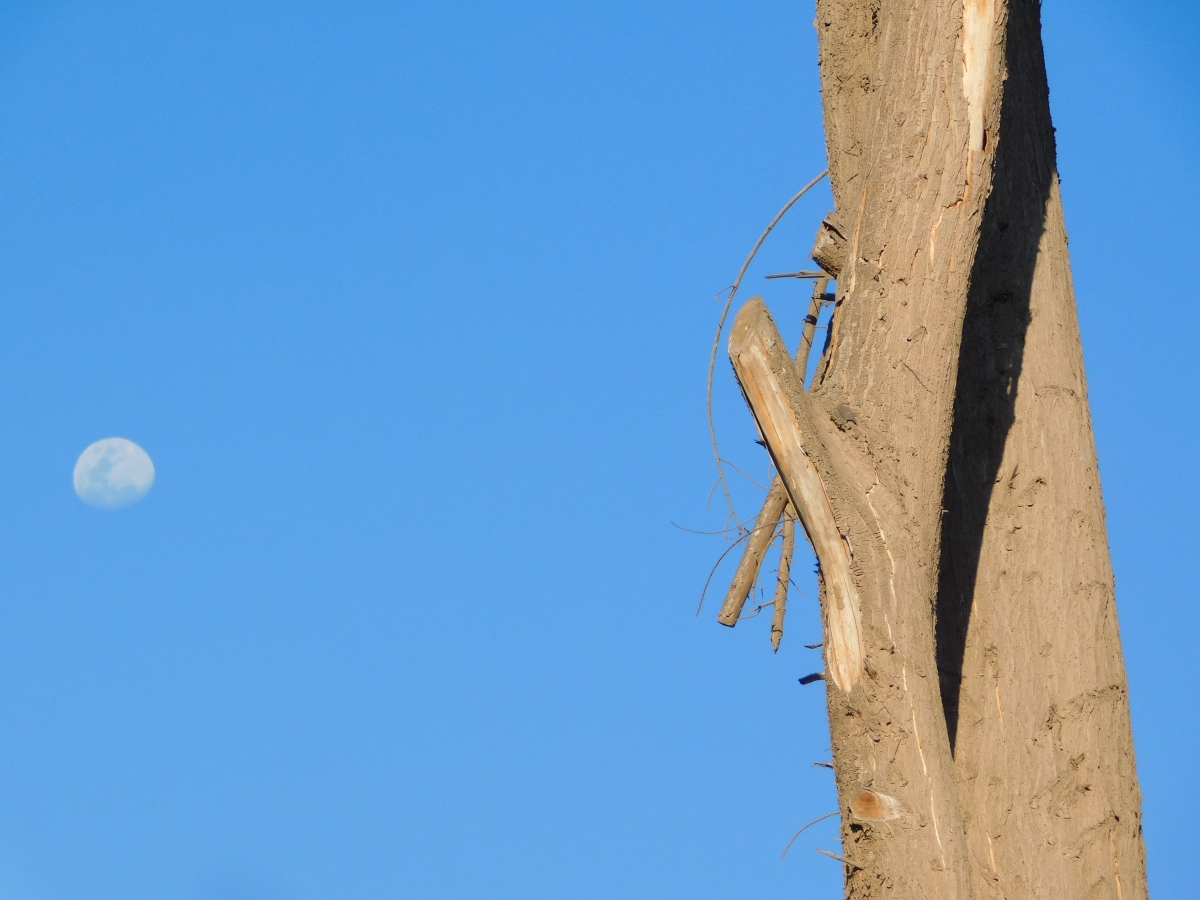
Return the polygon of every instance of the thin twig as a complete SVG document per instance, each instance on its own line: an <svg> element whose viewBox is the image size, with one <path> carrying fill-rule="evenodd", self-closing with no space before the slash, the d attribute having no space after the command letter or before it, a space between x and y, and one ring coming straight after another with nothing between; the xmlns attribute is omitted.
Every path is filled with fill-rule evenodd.
<svg viewBox="0 0 1200 900"><path fill-rule="evenodd" d="M818 848L814 848L817 852L838 860L855 869L863 869L863 866L845 857L824 849Z"/></svg>
<svg viewBox="0 0 1200 900"><path fill-rule="evenodd" d="M761 604L755 607L748 612L745 612L740 615L738 620L739 622L753 618L760 614L764 608L775 605L773 600Z"/></svg>
<svg viewBox="0 0 1200 900"><path fill-rule="evenodd" d="M736 539L731 545L722 552L712 567L704 585L695 615L699 616L706 594L712 578L720 564L727 555L744 540L749 537L752 531L748 531Z"/></svg>
<svg viewBox="0 0 1200 900"><path fill-rule="evenodd" d="M793 842L798 838L801 833L809 827L825 819L839 814L839 810L834 810L815 819L804 825L794 834L785 847L780 857L781 861L784 859Z"/></svg>
<svg viewBox="0 0 1200 900"><path fill-rule="evenodd" d="M706 580L696 612L697 617L700 614L707 590L710 585L712 578L723 559L735 548L762 528L769 527L773 529L778 522L773 522L768 525L747 529L727 548L720 555L711 570Z"/></svg>
<svg viewBox="0 0 1200 900"><path fill-rule="evenodd" d="M708 536L715 535L731 536L740 534L741 532L735 529L701 530L694 529L671 522L674 527L689 533Z"/></svg>
<svg viewBox="0 0 1200 900"><path fill-rule="evenodd" d="M734 510L732 498L725 480L716 435L712 409L712 391L716 360L718 352L720 339L727 316L741 281L755 255L766 238L783 216L799 199L828 174L828 167L806 185L786 203L760 236L742 266L735 281L729 290L725 305L720 316L711 352L707 383L707 415L714 456L718 470L718 476L729 507Z"/></svg>
<svg viewBox="0 0 1200 900"><path fill-rule="evenodd" d="M748 481L757 487L763 490L768 490L769 486L762 483L755 479L734 463L724 458L720 458L722 463L731 467Z"/></svg>
<svg viewBox="0 0 1200 900"><path fill-rule="evenodd" d="M764 276L767 279L791 278L804 279L808 279L828 277L828 273L823 270L815 271L800 271L789 273L782 273L772 274Z"/></svg>

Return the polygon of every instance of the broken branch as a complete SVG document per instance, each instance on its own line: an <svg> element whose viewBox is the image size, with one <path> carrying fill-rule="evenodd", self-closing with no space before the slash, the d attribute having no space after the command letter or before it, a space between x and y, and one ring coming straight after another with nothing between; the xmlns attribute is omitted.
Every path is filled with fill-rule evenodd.
<svg viewBox="0 0 1200 900"><path fill-rule="evenodd" d="M718 622L731 628L735 625L746 601L757 579L763 558L775 535L775 526L787 503L787 492L780 480L776 477L746 543L746 547L718 616Z"/></svg>
<svg viewBox="0 0 1200 900"><path fill-rule="evenodd" d="M763 556L769 543L756 542L752 539L747 545L717 621L730 627L735 626L745 601L757 579ZM829 277L822 273L815 285L796 360L796 365L802 385L804 380L818 315L825 300ZM781 497L786 501L786 491L778 474L773 479L766 499L756 522L756 533L763 532L776 523L785 506L779 502ZM786 586L792 553L785 526L785 552L781 555L780 584ZM781 636L784 602L776 602L771 642L777 653L779 644L776 629ZM768 521L763 518L776 509L775 518ZM774 538L774 528L770 529L770 537ZM791 527L794 541L794 523ZM779 599L778 588L775 599Z"/></svg>
<svg viewBox="0 0 1200 900"><path fill-rule="evenodd" d="M850 546L839 529L822 477L806 448L806 434L816 437L811 401L797 380L795 363L785 349L762 299L757 296L746 303L736 316L729 338L729 352L739 383L788 494L820 562L826 594L824 607L826 664L829 678L839 689L849 692L861 677L864 657L859 594L852 575Z"/></svg>

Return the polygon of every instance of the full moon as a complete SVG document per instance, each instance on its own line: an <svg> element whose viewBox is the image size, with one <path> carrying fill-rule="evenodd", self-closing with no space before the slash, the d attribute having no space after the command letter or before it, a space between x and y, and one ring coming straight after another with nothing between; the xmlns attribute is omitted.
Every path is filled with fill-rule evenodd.
<svg viewBox="0 0 1200 900"><path fill-rule="evenodd" d="M154 466L148 454L138 445L124 438L114 437L98 441L87 447L79 457L74 470L74 489L82 501L96 508L115 509L137 502L152 488L155 477Z"/></svg>

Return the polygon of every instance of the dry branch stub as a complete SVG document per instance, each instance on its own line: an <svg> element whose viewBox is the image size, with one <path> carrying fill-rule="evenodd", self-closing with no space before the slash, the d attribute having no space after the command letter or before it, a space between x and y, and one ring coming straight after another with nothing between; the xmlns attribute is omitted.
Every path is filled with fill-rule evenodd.
<svg viewBox="0 0 1200 900"><path fill-rule="evenodd" d="M825 271L835 278L839 276L844 266L847 252L846 229L837 218L835 213L830 213L822 222L818 230L810 256Z"/></svg>
<svg viewBox="0 0 1200 900"><path fill-rule="evenodd" d="M830 278L824 277L815 280L808 312L805 318L800 344L796 356L796 367L802 385L806 379L809 360L821 307L826 301L826 291Z"/></svg>

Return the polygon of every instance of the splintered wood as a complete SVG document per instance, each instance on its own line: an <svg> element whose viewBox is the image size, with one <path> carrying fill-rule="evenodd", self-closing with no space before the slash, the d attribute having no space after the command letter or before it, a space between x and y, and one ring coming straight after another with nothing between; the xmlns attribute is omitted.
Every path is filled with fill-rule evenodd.
<svg viewBox="0 0 1200 900"><path fill-rule="evenodd" d="M729 352L739 383L796 512L817 555L826 594L824 608L827 679L847 693L860 679L864 667L859 595L851 572L851 550L837 526L833 510L818 470L805 449L805 437L798 420L809 412L792 407L807 400L802 388L797 386L794 364L785 351L780 353L781 341L761 299L756 297L749 301L736 316L729 339ZM791 383L792 391L785 390L784 381Z"/></svg>

